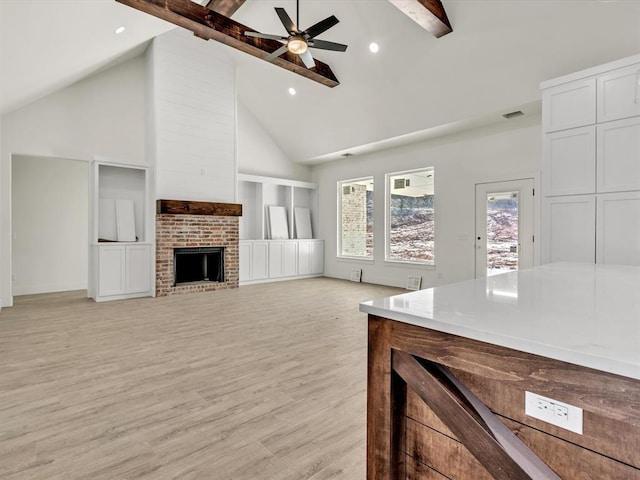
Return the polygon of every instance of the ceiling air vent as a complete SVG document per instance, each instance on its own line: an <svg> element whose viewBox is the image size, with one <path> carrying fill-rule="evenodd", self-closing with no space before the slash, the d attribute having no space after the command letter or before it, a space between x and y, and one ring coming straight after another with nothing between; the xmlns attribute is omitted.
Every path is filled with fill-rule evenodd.
<svg viewBox="0 0 640 480"><path fill-rule="evenodd" d="M502 115L505 119L509 119L521 116L525 115L524 114L522 111L518 110L519 111L510 112Z"/></svg>

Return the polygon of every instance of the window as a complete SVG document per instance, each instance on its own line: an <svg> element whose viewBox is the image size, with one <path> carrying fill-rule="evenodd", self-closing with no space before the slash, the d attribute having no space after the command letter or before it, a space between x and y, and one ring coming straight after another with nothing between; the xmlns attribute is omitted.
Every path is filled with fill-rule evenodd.
<svg viewBox="0 0 640 480"><path fill-rule="evenodd" d="M386 260L391 261L434 264L434 168L427 168L419 170L387 174L388 210L387 225L387 243Z"/></svg>
<svg viewBox="0 0 640 480"><path fill-rule="evenodd" d="M338 248L338 255L345 257L373 258L373 177L368 178L338 182L339 214L339 224L340 240Z"/></svg>

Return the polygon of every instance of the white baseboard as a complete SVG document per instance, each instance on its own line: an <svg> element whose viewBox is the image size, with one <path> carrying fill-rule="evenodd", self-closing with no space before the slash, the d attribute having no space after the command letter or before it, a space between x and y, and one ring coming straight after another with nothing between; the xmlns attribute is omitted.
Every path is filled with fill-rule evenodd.
<svg viewBox="0 0 640 480"><path fill-rule="evenodd" d="M23 295L27 295L45 293L51 293L76 290L87 290L87 281L82 282L71 282L50 284L46 284L22 286L13 286L13 296Z"/></svg>

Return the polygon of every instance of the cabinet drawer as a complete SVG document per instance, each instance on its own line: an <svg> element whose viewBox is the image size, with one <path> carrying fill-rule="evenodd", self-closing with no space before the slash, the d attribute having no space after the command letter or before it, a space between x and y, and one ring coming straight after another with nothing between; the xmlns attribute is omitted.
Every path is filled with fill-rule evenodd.
<svg viewBox="0 0 640 480"><path fill-rule="evenodd" d="M557 86L543 91L543 119L545 132L550 132L595 124L596 120L596 79L587 79Z"/></svg>
<svg viewBox="0 0 640 480"><path fill-rule="evenodd" d="M638 82L640 79L640 64L630 66L616 70L598 77L597 82L597 93L598 97L597 106L597 118L599 123L633 116L640 115L640 92Z"/></svg>

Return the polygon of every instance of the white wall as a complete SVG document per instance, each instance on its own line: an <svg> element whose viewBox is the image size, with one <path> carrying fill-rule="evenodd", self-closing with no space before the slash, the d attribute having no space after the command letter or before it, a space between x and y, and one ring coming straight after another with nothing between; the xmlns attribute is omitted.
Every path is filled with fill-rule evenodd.
<svg viewBox="0 0 640 480"><path fill-rule="evenodd" d="M240 100L237 105L237 117L238 121L237 138L238 145L237 149L238 169L239 173L305 181L309 181L311 174L311 167L292 162L284 153L255 117Z"/></svg>
<svg viewBox="0 0 640 480"><path fill-rule="evenodd" d="M2 139L0 163L0 275L0 289L3 305L12 305L11 276L11 154L24 154L33 156L87 160L94 155L139 164L145 163L145 63L143 57L137 57L81 81L11 113L5 114L2 119Z"/></svg>
<svg viewBox="0 0 640 480"><path fill-rule="evenodd" d="M325 276L348 279L352 268L363 268L362 281L395 286L406 286L408 275L418 275L423 277L423 288L473 278L475 273L474 221L475 217L475 183L533 177L539 183L541 151L541 136L540 115L533 115L439 139L320 165L313 168L312 177L319 186L319 237L325 240ZM400 265L384 263L385 197L385 173L414 169L429 166L435 167L435 266ZM374 176L374 261L337 259L337 181L369 176ZM539 197L536 197L536 219L534 230L539 239ZM535 260L539 264L539 247L536 245Z"/></svg>
<svg viewBox="0 0 640 480"><path fill-rule="evenodd" d="M152 111L153 125L150 133L155 153L156 198L186 200L234 202L236 194L235 85L234 64L222 53L220 45L197 38L192 33L182 29L176 29L155 38L148 54L150 81L152 88Z"/></svg>
<svg viewBox="0 0 640 480"><path fill-rule="evenodd" d="M14 155L12 165L12 251L13 294L18 295L83 289L87 289L88 268L88 162Z"/></svg>

